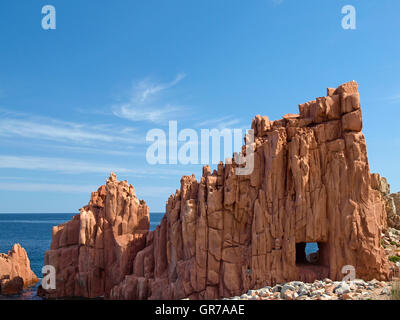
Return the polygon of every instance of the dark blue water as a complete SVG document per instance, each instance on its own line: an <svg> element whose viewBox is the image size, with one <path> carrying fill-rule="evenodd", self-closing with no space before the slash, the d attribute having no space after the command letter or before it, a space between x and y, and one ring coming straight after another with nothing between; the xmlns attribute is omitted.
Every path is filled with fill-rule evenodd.
<svg viewBox="0 0 400 320"><path fill-rule="evenodd" d="M5 253L9 251L14 243L19 243L27 251L31 264L32 269L37 276L41 276L41 269L43 265L44 255L45 250L49 250L52 236L52 227L63 223L70 220L74 214L0 214L0 252Z"/></svg>
<svg viewBox="0 0 400 320"><path fill-rule="evenodd" d="M45 251L50 249L52 234L52 227L71 220L75 214L0 214L0 253L8 253L11 249L14 243L19 243L27 252L31 264L31 268L36 275L40 278L42 269L44 262L44 255ZM154 230L156 226L160 223L163 213L150 213L150 230ZM23 296L18 298L27 299L34 299L34 288L26 291Z"/></svg>

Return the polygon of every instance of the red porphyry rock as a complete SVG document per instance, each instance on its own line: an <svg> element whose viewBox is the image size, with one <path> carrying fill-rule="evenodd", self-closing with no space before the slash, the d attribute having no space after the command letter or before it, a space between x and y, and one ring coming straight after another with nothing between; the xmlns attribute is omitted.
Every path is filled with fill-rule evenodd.
<svg viewBox="0 0 400 320"><path fill-rule="evenodd" d="M380 245L380 235L386 220L385 204L382 195L372 184L364 136L361 131L362 123L358 85L354 81L329 90L327 96L299 105L300 115L287 114L281 120L271 121L266 117L256 116L252 124L255 135L254 171L248 175L237 175L235 169L239 166L234 162L224 165L220 163L213 174L208 166L204 167L202 178L198 182L193 175L182 177L180 190L169 197L166 206L166 213L155 230L147 233L115 222L116 217L136 216L141 212L137 207L133 210L110 190L110 182L93 196L88 207L70 222L54 229L52 251L46 252L46 263L55 263L61 275L55 296L98 296L103 292L108 299L211 299L240 295L251 289L297 280L312 282L317 279L343 280L343 266L354 266L357 278L387 280L389 276L389 265L383 249ZM121 264L115 244L116 228L133 237L125 244L140 243ZM310 242L319 242L319 261L313 264L307 263L304 251L305 245ZM96 246L100 231L102 245ZM131 240L139 235L139 240Z"/></svg>
<svg viewBox="0 0 400 320"><path fill-rule="evenodd" d="M122 281L123 277L132 272L132 261L138 251L145 247L145 235L149 228L149 210L144 201L138 201L133 186L124 181L118 182L114 173L108 178L107 184L100 187L97 192L93 192L89 204L81 209L79 215L74 216L71 221L53 228L53 236L50 250L45 252L45 265L53 265L56 270L56 289L47 291L42 288L38 291L47 298L70 297L79 297L94 298L107 295L111 288Z"/></svg>
<svg viewBox="0 0 400 320"><path fill-rule="evenodd" d="M235 171L236 164L220 164L212 174L209 167L205 167L200 182L193 176L182 177L180 190L169 198L166 207L166 213L159 226L147 236L145 249L138 253L133 263L133 273L125 278L123 282L112 289L110 296L115 299L179 299L187 297L195 299L210 299L239 295L249 290L292 280L312 281L325 278L343 280L342 268L346 265L354 266L357 277L365 279L388 279L389 271L387 259L380 245L380 232L387 218L381 193L372 188L365 139L361 131L362 121L357 82L351 82L329 91L330 95L299 105L300 115L285 115L282 120L271 121L266 117L256 116L252 124L255 135L254 172L247 176L236 176ZM320 261L315 265L305 264L299 259L307 242L318 242Z"/></svg>
<svg viewBox="0 0 400 320"><path fill-rule="evenodd" d="M14 244L11 251L6 254L0 253L0 295L8 295L17 294L21 293L23 288L33 285L39 281L35 274L33 272L30 267L30 262L25 249L18 244Z"/></svg>

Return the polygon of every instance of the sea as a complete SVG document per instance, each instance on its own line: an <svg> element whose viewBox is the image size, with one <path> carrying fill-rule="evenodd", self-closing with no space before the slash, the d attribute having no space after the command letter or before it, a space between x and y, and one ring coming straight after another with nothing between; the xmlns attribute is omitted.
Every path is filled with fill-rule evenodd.
<svg viewBox="0 0 400 320"><path fill-rule="evenodd" d="M11 249L14 243L18 243L26 250L30 260L31 268L40 280L42 274L41 271L44 264L44 254L50 247L52 236L52 227L71 220L75 214L48 213L44 214L37 213L27 214L0 214L0 253L8 253ZM8 299L29 300L40 300L41 298L36 295L36 290L40 282L37 285L26 289L22 295L6 297L0 295L0 300ZM161 220L165 213L150 213L150 230L154 230ZM306 254L318 250L317 244L307 244L306 250Z"/></svg>
<svg viewBox="0 0 400 320"><path fill-rule="evenodd" d="M44 254L50 247L52 236L52 227L71 220L76 213L65 214L57 213L50 213L42 214L38 213L26 214L21 214L16 213L12 214L0 214L0 253L7 253L11 250L14 243L19 243L27 252L33 272L40 278L42 274L41 271L44 264ZM26 289L22 295L6 297L0 295L0 300L8 299L29 300L40 300L41 298L36 295L36 290L40 282L36 286ZM164 213L150 213L150 230L154 230L161 220Z"/></svg>

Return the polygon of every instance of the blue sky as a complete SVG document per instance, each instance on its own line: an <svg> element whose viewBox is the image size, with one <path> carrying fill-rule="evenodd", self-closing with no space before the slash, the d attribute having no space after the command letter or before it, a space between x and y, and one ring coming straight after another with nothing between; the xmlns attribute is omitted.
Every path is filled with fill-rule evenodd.
<svg viewBox="0 0 400 320"><path fill-rule="evenodd" d="M133 184L139 197L145 199L153 212L163 211L168 196L180 187L180 177L185 174L201 175L201 165L149 165L146 161L146 133L153 128L167 129L168 120L178 120L178 128L249 128L253 115L260 114L279 119L284 113L298 113L298 104L325 95L326 89L351 80L359 82L366 139L371 170L387 177L394 191L400 191L400 171L398 167L400 144L398 125L400 101L400 44L398 40L400 3L396 0L347 1L293 0L197 0L141 1L49 0L43 1L1 0L0 8L0 212L75 212L89 201L91 192L104 183L110 171L115 171L120 179ZM344 30L341 26L341 8L348 4L354 5L357 15L357 30ZM41 8L48 3L56 8L57 30L41 29Z"/></svg>

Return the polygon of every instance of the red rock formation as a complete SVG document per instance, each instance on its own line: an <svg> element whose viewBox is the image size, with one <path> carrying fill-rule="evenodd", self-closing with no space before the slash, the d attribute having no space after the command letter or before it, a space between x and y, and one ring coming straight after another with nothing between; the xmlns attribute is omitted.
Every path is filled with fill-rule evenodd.
<svg viewBox="0 0 400 320"><path fill-rule="evenodd" d="M112 290L111 297L117 299L156 299L179 298L209 299L238 295L250 289L292 280L312 281L317 278L327 277L337 280L343 279L342 267L349 264L355 267L357 277L387 279L389 273L387 260L380 244L380 231L385 219L384 203L379 192L371 188L369 168L364 136L361 132L362 122L357 82L350 82L335 89L328 89L328 96L300 105L300 115L285 115L282 120L271 121L266 117L256 116L252 124L255 134L255 169L250 176L235 176L235 164L219 165L212 175L206 166L199 182L193 177L182 177L180 190L168 199L165 217L155 231L148 234L145 249L138 253L134 261L133 274L126 276L123 282ZM302 258L306 242L319 242L320 265L307 265Z"/></svg>
<svg viewBox="0 0 400 320"><path fill-rule="evenodd" d="M102 292L113 299L179 299L187 297L195 299L210 299L238 295L248 290L291 280L313 281L318 278L343 279L342 266L354 265L357 278L370 279L387 279L389 275L388 263L380 243L380 233L386 219L385 207L381 192L372 188L364 136L361 132L362 122L357 82L349 82L335 89L328 89L328 95L299 106L300 115L285 115L281 120L271 121L266 117L256 116L252 124L255 135L254 171L250 175L240 176L235 173L236 163L221 165L212 174L209 167L204 167L200 182L193 175L181 178L181 188L167 200L166 213L156 230L148 233L140 244L140 250L133 250L118 276L103 273L92 276L87 284L88 296L95 296ZM304 249L307 242L318 242L320 259L317 264L306 264ZM60 238L55 233L52 247L54 255L63 256L60 272L66 272L68 262L77 270L76 253L67 258L53 244ZM110 236L97 251L104 256L116 250L106 242L114 240ZM72 244L64 247L81 251L88 246L78 246L75 239ZM92 231L85 231L87 241L96 240ZM71 223L82 226L82 217L77 216ZM82 272L71 271L72 276L63 279L77 278ZM115 203L124 211L121 200L117 198ZM62 290L57 289L57 296L65 295ZM75 295L87 294L80 289ZM107 207L101 211L107 216ZM92 290L93 286L104 290ZM99 221L95 213L94 220Z"/></svg>
<svg viewBox="0 0 400 320"><path fill-rule="evenodd" d="M390 190L390 186L387 181L386 178L382 177L378 174L373 174L373 188L381 192L382 195L385 200L387 217L387 227L398 229L400 229L400 192L391 194Z"/></svg>
<svg viewBox="0 0 400 320"><path fill-rule="evenodd" d="M76 215L71 221L53 228L53 236L50 250L45 252L45 265L53 265L56 270L56 289L48 291L40 290L47 298L66 297L82 297L93 298L105 295L128 274L132 272L132 261L138 251L144 248L145 242L145 235L149 228L149 210L144 201L139 201L135 194L134 188L125 181L117 182L116 175L112 173L106 184L100 187L97 192L93 192L89 204L80 210L80 215Z"/></svg>
<svg viewBox="0 0 400 320"><path fill-rule="evenodd" d="M35 274L33 272L30 267L30 262L25 249L18 244L14 244L11 251L6 254L0 253L0 294L4 295L8 295L17 294L21 293L23 288L33 285L39 281Z"/></svg>

